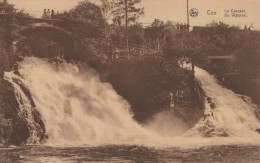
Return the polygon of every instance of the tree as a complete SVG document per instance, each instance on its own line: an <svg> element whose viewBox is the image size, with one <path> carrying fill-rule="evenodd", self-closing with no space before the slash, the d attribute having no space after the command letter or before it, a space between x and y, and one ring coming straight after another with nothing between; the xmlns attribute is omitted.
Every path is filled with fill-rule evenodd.
<svg viewBox="0 0 260 163"><path fill-rule="evenodd" d="M207 25L209 30L209 32L205 33L201 33L201 38L205 37L209 37L203 41L208 42L208 44L211 44L207 49L211 50L207 52L208 54L213 55L229 55L235 52L234 51L234 50L240 48L241 46L243 35L240 34L244 33L236 26L231 26L220 21L221 22L218 22L214 21Z"/></svg>
<svg viewBox="0 0 260 163"><path fill-rule="evenodd" d="M25 26L29 24L30 22L30 20L28 14L25 14L21 11L17 12L13 5L10 4L5 1L4 2L0 2L0 13L3 13L3 15L1 15L0 22L0 48L10 51L13 49L13 45L14 41L16 41L21 37L20 34L19 30L21 29L21 26Z"/></svg>
<svg viewBox="0 0 260 163"><path fill-rule="evenodd" d="M145 38L148 39L148 43L152 48L156 48L158 51L160 48L160 44L163 33L164 27L164 22L159 20L160 19L155 19L150 27L147 27L145 30Z"/></svg>
<svg viewBox="0 0 260 163"><path fill-rule="evenodd" d="M143 27L140 24L137 24L129 26L128 32L129 38L129 43L131 43L137 45L143 45L144 41L144 31Z"/></svg>
<svg viewBox="0 0 260 163"><path fill-rule="evenodd" d="M141 2L141 0L118 0L114 3L115 7L113 11L114 19L118 20L118 19L122 20L121 19L125 20L125 25L126 31L125 29L126 45L127 50L128 48L128 27L129 23L134 22L142 15L144 14L144 8L140 8L136 7L136 3L137 4Z"/></svg>
<svg viewBox="0 0 260 163"><path fill-rule="evenodd" d="M103 26L104 21L103 18L101 8L98 6L85 0L85 1L79 3L75 8L70 11L73 16L79 21L90 24L94 26Z"/></svg>
<svg viewBox="0 0 260 163"><path fill-rule="evenodd" d="M101 2L101 9L104 20L107 22L113 14L113 12L112 12L114 8L115 0L100 0Z"/></svg>
<svg viewBox="0 0 260 163"><path fill-rule="evenodd" d="M165 23L162 21L158 19L155 19L150 27L147 27L145 30L145 37L147 41L149 46L158 50L162 49L161 48L166 42L167 37L169 37L174 33L176 33L176 30L174 25L172 22L168 21Z"/></svg>
<svg viewBox="0 0 260 163"><path fill-rule="evenodd" d="M92 3L88 0L84 0L86 1L79 2L77 6L70 10L61 14L56 17L62 21L55 22L55 25L59 26L71 32L72 39L70 40L75 40L74 44L75 53L69 53L70 49L61 45L61 50L66 52L66 59L70 58L79 60L87 62L90 64L105 60L108 57L103 53L106 49L104 34L106 24L102 14L102 10L100 6ZM58 46L60 41L55 38L50 37L45 39L56 42ZM65 41L67 39L61 39ZM68 43L69 41L70 39L68 39ZM65 50L62 49L64 47Z"/></svg>
<svg viewBox="0 0 260 163"><path fill-rule="evenodd" d="M179 33L171 36L171 37L167 42L163 49L164 53L168 59L172 59L176 61L178 61L182 58L189 58L189 59L192 63L192 69L194 72L194 64L201 65L199 64L204 64L206 57L204 50L205 48L203 42L196 36L190 33Z"/></svg>
<svg viewBox="0 0 260 163"><path fill-rule="evenodd" d="M260 34L257 30L257 32L252 32L244 35L245 40L241 46L235 53L236 59L235 66L239 73L244 77L248 79L257 78L259 78L260 76L260 63L259 65L260 57L260 40L259 38Z"/></svg>
<svg viewBox="0 0 260 163"><path fill-rule="evenodd" d="M156 40L157 44L157 50L160 50L160 42L162 42L161 40L163 39L164 29L164 22L159 20L160 19L155 19L152 24L151 27L152 30L151 31L155 37L154 39Z"/></svg>
<svg viewBox="0 0 260 163"><path fill-rule="evenodd" d="M8 1L4 0L3 2L0 2L0 13L10 14L14 14L15 12L14 6L6 2Z"/></svg>
<svg viewBox="0 0 260 163"><path fill-rule="evenodd" d="M59 19L62 19L60 26L69 30L73 32L77 35L81 37L97 38L102 36L102 35L104 31L105 22L100 7L92 3L91 3L87 0L86 0L82 2L79 2L77 6L69 11L59 15Z"/></svg>
<svg viewBox="0 0 260 163"><path fill-rule="evenodd" d="M115 0L101 0L101 11L106 24L105 25L104 31L105 41L105 45L106 53L108 52L108 48L109 44L108 39L109 41L109 37L110 33L109 35L110 30L109 29L108 22L110 18L113 14L112 12L114 7Z"/></svg>

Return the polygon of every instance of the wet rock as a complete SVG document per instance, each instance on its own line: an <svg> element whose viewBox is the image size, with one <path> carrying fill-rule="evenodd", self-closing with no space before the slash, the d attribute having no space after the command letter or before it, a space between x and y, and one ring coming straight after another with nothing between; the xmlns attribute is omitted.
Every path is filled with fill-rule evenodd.
<svg viewBox="0 0 260 163"><path fill-rule="evenodd" d="M213 110L216 106L215 103L210 103L211 110L212 108Z"/></svg>
<svg viewBox="0 0 260 163"><path fill-rule="evenodd" d="M208 103L211 103L212 102L212 98L208 97L206 98Z"/></svg>
<svg viewBox="0 0 260 163"><path fill-rule="evenodd" d="M27 139L28 139L30 135L29 133L28 124L27 126L27 121L26 121L23 119L19 118L15 118L14 120L13 118L13 123L12 132L9 139L8 143L10 144L17 145L25 144Z"/></svg>
<svg viewBox="0 0 260 163"><path fill-rule="evenodd" d="M42 120L41 115L38 110L37 110L34 108L32 113L34 118L35 124L36 122L37 131L37 135L40 141L42 141L47 138L46 133L45 126Z"/></svg>
<svg viewBox="0 0 260 163"><path fill-rule="evenodd" d="M10 145L10 144L14 145L18 145L25 144L27 140L30 136L29 127L28 123L26 119L20 116L19 111L19 105L16 99L14 91L12 85L1 77L0 80L0 135L0 143L3 144ZM37 129L37 135L39 138L39 140L44 140L42 139L46 138L45 131L45 127L40 114L34 107L35 106L30 94L30 93L24 86L25 93L28 97L30 99L33 111L33 115L35 123L35 125Z"/></svg>
<svg viewBox="0 0 260 163"><path fill-rule="evenodd" d="M111 83L116 92L130 103L135 119L140 123L145 123L151 119L155 115L161 113L165 110L171 108L173 116L179 118L186 123L187 126L191 127L199 121L203 117L205 100L204 93L199 84L195 79L191 71L182 69L182 72L175 63L171 63L160 58L148 57L144 59L134 59L129 61L119 60L114 61L113 64L109 65L105 68L97 70L103 82ZM173 99L175 107L171 107L171 101L169 94L171 92L173 95Z"/></svg>
<svg viewBox="0 0 260 163"><path fill-rule="evenodd" d="M29 130L27 126L27 122L19 117L19 105L16 100L12 85L8 82L1 78L0 81L0 91L1 89L0 96L0 117L3 117L0 121L0 139L4 144L8 144L19 145L25 142L29 136Z"/></svg>
<svg viewBox="0 0 260 163"><path fill-rule="evenodd" d="M211 109L215 109L216 108L216 104L214 103L212 98L208 97L206 99L209 104L211 108Z"/></svg>

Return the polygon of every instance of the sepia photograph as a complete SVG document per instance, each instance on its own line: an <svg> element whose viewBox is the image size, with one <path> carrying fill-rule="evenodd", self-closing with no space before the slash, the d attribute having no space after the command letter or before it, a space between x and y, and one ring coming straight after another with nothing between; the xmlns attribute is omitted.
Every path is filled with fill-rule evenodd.
<svg viewBox="0 0 260 163"><path fill-rule="evenodd" d="M53 163L79 162L104 163L251 163L260 162L260 0L0 0L0 163Z"/></svg>

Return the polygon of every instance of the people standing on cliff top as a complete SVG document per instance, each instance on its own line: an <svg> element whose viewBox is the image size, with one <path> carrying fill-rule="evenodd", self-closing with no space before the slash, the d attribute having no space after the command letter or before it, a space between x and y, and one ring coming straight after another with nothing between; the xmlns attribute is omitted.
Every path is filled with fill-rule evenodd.
<svg viewBox="0 0 260 163"><path fill-rule="evenodd" d="M47 18L47 13L45 8L43 12L42 18Z"/></svg>
<svg viewBox="0 0 260 163"><path fill-rule="evenodd" d="M51 18L54 18L55 14L55 12L52 8L51 13Z"/></svg>
<svg viewBox="0 0 260 163"><path fill-rule="evenodd" d="M51 18L50 12L50 9L48 9L47 12L47 18L51 19L49 18Z"/></svg>

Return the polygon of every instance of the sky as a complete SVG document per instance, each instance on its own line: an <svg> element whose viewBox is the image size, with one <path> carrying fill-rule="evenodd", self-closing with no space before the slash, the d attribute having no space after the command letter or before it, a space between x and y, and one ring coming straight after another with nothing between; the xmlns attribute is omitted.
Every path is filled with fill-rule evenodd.
<svg viewBox="0 0 260 163"><path fill-rule="evenodd" d="M260 0L189 0L189 9L196 8L200 14L196 17L190 17L190 26L204 26L214 20L217 21L223 21L231 25L239 25L242 29L245 25L248 27L252 25L255 29L260 30ZM187 12L186 8L187 0L142 0L140 5L144 7L145 15L138 20L146 25L149 25L156 18L165 21L169 20L175 22L179 22L183 23L187 22ZM33 16L40 17L44 8L57 10L61 11L68 10L76 6L80 0L8 0L8 2L14 4L16 9L22 9L29 13ZM235 13L238 14L245 14L247 17L231 17L231 10L244 10L244 13ZM230 10L230 17L224 17L225 13L224 10ZM211 11L217 14L210 15Z"/></svg>

